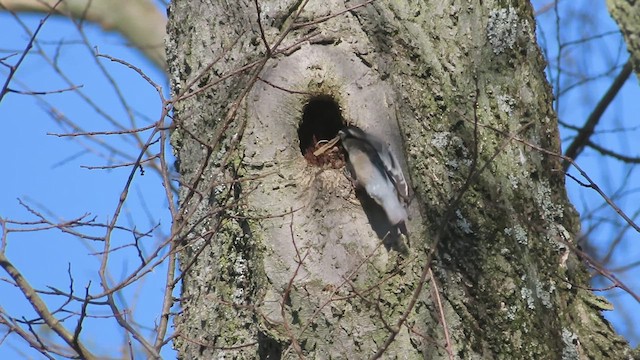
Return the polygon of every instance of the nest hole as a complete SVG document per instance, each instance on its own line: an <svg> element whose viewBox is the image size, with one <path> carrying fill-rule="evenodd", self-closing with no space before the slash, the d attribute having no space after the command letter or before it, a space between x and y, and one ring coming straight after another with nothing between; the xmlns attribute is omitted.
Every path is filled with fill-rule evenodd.
<svg viewBox="0 0 640 360"><path fill-rule="evenodd" d="M327 149L321 150L325 145L333 139L338 136L338 131L345 126L345 122L342 116L340 107L333 97L326 95L318 95L310 98L303 108L302 120L298 129L298 133L301 153L310 165L323 167L328 166L335 168L339 168L344 166L344 156L337 144Z"/></svg>

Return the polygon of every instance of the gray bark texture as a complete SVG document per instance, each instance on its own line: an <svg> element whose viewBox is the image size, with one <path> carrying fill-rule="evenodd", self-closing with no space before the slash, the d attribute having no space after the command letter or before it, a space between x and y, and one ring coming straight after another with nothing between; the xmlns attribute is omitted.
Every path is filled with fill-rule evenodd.
<svg viewBox="0 0 640 360"><path fill-rule="evenodd" d="M617 23L621 30L631 57L636 76L639 76L640 70L640 7L635 0L608 0L607 4L611 15Z"/></svg>
<svg viewBox="0 0 640 360"><path fill-rule="evenodd" d="M572 250L579 227L578 216L565 195L564 175L556 155L560 150L551 92L543 74L544 63L535 39L532 9L528 1L370 1L313 1L258 0L260 12L253 1L172 1L169 15L167 56L174 99L176 129L171 137L179 164L181 214L173 229L182 235L180 259L183 274L181 312L176 321L176 346L182 359L290 358L333 359L389 358L416 359L628 359L628 345L615 334L599 312L608 304L588 291L588 272ZM412 190L408 239L388 239L371 202L357 193L343 172L344 158L338 147L317 159L306 150L318 140L331 139L344 124L354 124L384 139L402 162Z"/></svg>

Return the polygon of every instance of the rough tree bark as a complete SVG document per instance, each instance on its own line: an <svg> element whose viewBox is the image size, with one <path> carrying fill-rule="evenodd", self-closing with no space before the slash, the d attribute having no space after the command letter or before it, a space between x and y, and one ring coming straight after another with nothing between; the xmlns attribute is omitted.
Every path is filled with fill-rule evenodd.
<svg viewBox="0 0 640 360"><path fill-rule="evenodd" d="M628 0L608 0L607 4L611 15L618 24L624 37L630 55L637 77L640 71L640 38L638 34L640 34L640 8L634 1Z"/></svg>
<svg viewBox="0 0 640 360"><path fill-rule="evenodd" d="M181 260L183 279L182 312L176 321L176 347L184 359L235 358L449 358L448 347L455 358L530 359L626 358L629 349L599 314L606 304L588 290L588 272L570 248L579 229L578 216L566 198L560 162L552 153L560 153L556 117L551 107L552 95L543 73L544 63L535 41L532 9L528 1L367 1L309 1L259 0L260 24L255 1L212 2L179 0L171 2L167 59L175 98L175 129L172 140L179 162L182 216L176 220L175 231L183 234ZM321 159L302 154L318 140L332 138L344 123L354 124L383 137L403 160L413 188L409 251L379 238L385 235L377 226L375 206L355 194L342 171L340 154L332 153Z"/></svg>

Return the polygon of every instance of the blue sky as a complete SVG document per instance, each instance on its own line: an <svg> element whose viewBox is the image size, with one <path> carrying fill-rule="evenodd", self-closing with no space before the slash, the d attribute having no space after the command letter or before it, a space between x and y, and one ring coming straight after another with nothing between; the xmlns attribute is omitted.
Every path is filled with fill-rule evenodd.
<svg viewBox="0 0 640 360"><path fill-rule="evenodd" d="M556 105L560 121L580 127L585 121L628 59L626 48L615 22L610 18L604 1L560 1L556 12L552 9L537 17L539 42L549 58L548 77L556 88L557 70L561 69L559 101ZM570 198L583 218L582 229L587 232L596 223L596 230L589 233L590 244L600 256L605 255L613 239L619 239L607 268L611 269L637 261L640 257L639 236L634 230L625 230L625 224L595 191L583 187L567 177L567 188ZM592 140L599 145L628 156L640 156L636 142L640 135L637 120L640 109L640 90L636 76L632 74L602 117ZM578 163L588 174L623 211L637 222L638 171L636 166L626 164L601 155L593 150L587 148L577 159ZM627 294L620 290L596 292L607 297L613 302L616 310L604 314L619 332L627 337L636 346L639 340L637 325L640 321L640 305ZM616 272L617 277L637 292L640 287L637 266L630 271ZM560 126L563 149L567 148L576 132L566 127ZM593 285L598 288L608 287L610 283L597 278ZM533 1L536 10L553 3L546 1ZM563 45L561 59L558 63L558 41ZM572 168L569 173L579 177L579 173Z"/></svg>
<svg viewBox="0 0 640 360"><path fill-rule="evenodd" d="M3 121L0 144L6 169L0 179L0 217L30 222L36 218L18 203L18 198L53 220L78 218L90 212L86 218L101 222L109 221L130 171L130 167L104 170L83 168L83 166L104 166L125 160L100 147L82 140L56 137L47 133L70 133L69 128L57 124L49 114L51 107L90 131L116 130L114 126L73 92L40 96L8 94L0 104L0 117ZM69 288L69 265L76 291L81 293L91 280L91 289L97 292L100 286L96 273L99 256L93 255L102 244L89 241L81 242L59 231L10 233L7 255L37 289L53 286L65 290ZM563 53L564 89L588 74L598 78L561 96L559 111L560 118L570 124L581 125L626 60L626 51L619 34L611 34L582 44L566 47ZM90 49L81 43L78 31L68 19L52 18L46 22L38 39L45 52L56 59L62 70L103 110L125 124L130 124L127 112L116 98L114 89L95 64ZM170 221L167 203L159 176L148 168L143 175L137 174L119 224L145 232L159 225L151 237L143 239L143 250L149 251L169 233ZM580 10L586 2L566 1L560 3L560 22L552 11L538 16L546 39L541 43L553 59L557 50L556 23L560 29L560 40L566 42L617 30L615 23L609 18L603 1L589 1L590 9ZM598 130L625 130L598 134L594 139L599 143L631 156L638 155L636 143L638 129L634 128L640 108L638 82L633 74L607 112ZM578 161L606 192L613 195L622 188L631 191L615 199L617 204L630 215L637 211L637 174L633 168L587 150ZM161 105L155 90L131 70L102 58L101 61L119 85L140 127L150 124L160 115ZM166 268L158 267L139 283L125 290L126 303L143 329L151 329L157 321ZM103 32L99 27L87 23L83 29L100 52L131 62L167 89L165 76L116 35ZM37 53L32 53L20 67L13 88L43 91L69 87ZM125 341L112 320L87 319L84 336L99 354L118 354ZM640 323L640 305L619 291L601 292L611 298L617 310L606 314L618 331L638 345L638 334L633 331L633 323ZM0 30L9 36L0 40L0 57L16 52L20 53L28 41L28 36L11 15L0 13ZM0 304L9 314L23 314L27 318L36 316L18 291L5 283L0 281ZM596 193L567 179L569 196L583 215L601 206L602 200ZM637 233L628 231L618 245L610 267L640 258ZM113 279L120 279L138 264L129 248L115 253L110 262ZM618 234L622 226L620 220L606 220L591 236L598 248L604 249L610 240ZM0 346L0 358L40 357L14 336ZM98 136L116 149L131 154L137 153L134 142L118 136ZM619 278L635 289L640 289L640 281L636 270L619 274ZM131 243L132 234L121 231L114 234L115 244ZM595 213L593 221L616 218L610 209L604 208ZM41 16L20 16L31 30L36 28ZM592 21L592 26L576 24L576 18ZM87 229L88 233L104 235L103 229ZM562 128L562 137L567 138L575 132ZM164 357L172 358L174 353L166 346ZM550 61L551 77L557 65ZM547 2L537 1L533 3L538 8ZM8 73L3 69L0 73L2 81ZM150 133L140 135L145 142ZM574 70L582 75L570 76Z"/></svg>
<svg viewBox="0 0 640 360"><path fill-rule="evenodd" d="M103 166L128 161L101 147L82 139L61 138L47 134L71 132L70 127L58 124L48 115L52 108L89 131L118 130L115 126L73 92L35 97L9 93L0 105L4 128L0 135L0 142L6 169L1 179L0 216L14 220L32 221L36 218L19 203L19 199L55 222L83 217L104 223L110 220L131 168L87 169L82 166ZM51 286L64 290L69 288L68 266L74 279L75 291L81 293L91 280L92 292L99 292L100 283L96 273L101 258L95 254L101 247L101 243L80 241L59 231L10 233L6 254L38 290ZM52 17L45 24L38 39L45 52L51 56L57 53L57 61L61 69L100 109L125 125L129 124L127 112L115 96L115 91L94 63L91 50L79 42L80 36L74 25L65 19ZM152 237L142 240L142 248L149 252L169 233L170 220L167 202L159 176L148 168L142 177L138 171L119 223L143 232L158 226ZM101 61L120 86L128 104L135 113L138 126L143 127L157 120L161 110L161 103L155 90L130 69L105 59ZM139 283L124 290L128 308L133 308L135 320L148 329L152 328L159 312L166 267L158 267ZM11 88L50 91L69 87L38 53L32 53L19 68ZM88 37L101 52L126 60L140 67L153 79L167 88L165 76L134 50L126 46L119 36L103 32L99 27L89 24L84 27ZM125 341L112 320L105 326L105 319L87 319L84 332L90 343L95 343L97 354L117 354ZM14 34L0 42L0 57L23 50L29 37L9 14L0 13L0 21L3 33ZM2 300L0 304L9 314L23 314L27 319L36 316L15 288L1 283ZM115 252L110 261L113 279L120 279L139 264L130 249ZM7 359L34 356L34 352L10 337L0 349L0 357ZM121 136L97 136L100 140L125 153L137 154L134 142ZM131 232L114 232L114 245L131 243ZM40 16L21 16L31 31L37 27ZM83 232L104 236L104 229L82 228ZM149 134L148 130L140 136L145 142ZM165 357L171 358L171 350L167 347ZM3 80L8 75L5 70L0 76ZM51 303L60 304L61 300L55 299Z"/></svg>

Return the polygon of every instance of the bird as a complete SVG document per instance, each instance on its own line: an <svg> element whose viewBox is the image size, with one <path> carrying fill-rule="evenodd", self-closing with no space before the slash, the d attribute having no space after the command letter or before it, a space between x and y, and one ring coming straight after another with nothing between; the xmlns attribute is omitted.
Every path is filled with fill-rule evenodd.
<svg viewBox="0 0 640 360"><path fill-rule="evenodd" d="M406 206L408 199L408 186L398 161L385 143L376 137L355 126L347 126L337 132L347 156L347 168L356 187L363 188L369 197L375 201L384 211L391 225L396 226L401 233L407 235L405 223L408 217Z"/></svg>

